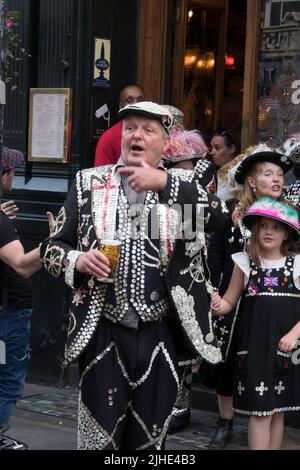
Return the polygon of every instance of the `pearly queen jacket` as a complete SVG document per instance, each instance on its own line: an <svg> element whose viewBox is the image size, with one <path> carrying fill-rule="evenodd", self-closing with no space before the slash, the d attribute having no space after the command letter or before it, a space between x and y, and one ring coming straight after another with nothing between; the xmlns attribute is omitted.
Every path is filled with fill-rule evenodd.
<svg viewBox="0 0 300 470"><path fill-rule="evenodd" d="M66 284L74 290L69 313L69 325L65 350L65 365L78 358L87 345L95 331L102 313L109 313L112 321L117 322L130 306L124 300L121 293L129 289L128 297L136 296L134 305L143 322L156 320L159 308L163 307L164 299L160 300L156 287L144 284L145 270L160 269L166 288L165 294L170 302L172 315L176 316L178 325L183 331L193 357L200 356L211 363L218 363L222 358L212 328L208 275L205 264L205 242L204 231L215 231L227 218L227 206L215 196L207 193L197 179L187 178L185 170L168 173L167 187L162 194L147 191L143 212L137 217L139 230L136 239L132 241L132 219L119 174L114 165L83 170L77 173L75 182L56 218L49 237L42 243L41 254L44 267L53 277L64 276ZM110 285L102 282L94 277L77 272L75 268L76 262L81 253L97 247L104 232L107 239L121 239L121 254L115 283ZM155 228L155 240L149 237L146 228ZM127 282L127 277L137 268L137 274ZM183 221L182 214L186 207L188 214ZM187 225L193 229L186 238ZM111 289L115 301L110 305ZM145 243L153 250L150 254L145 247Z"/></svg>

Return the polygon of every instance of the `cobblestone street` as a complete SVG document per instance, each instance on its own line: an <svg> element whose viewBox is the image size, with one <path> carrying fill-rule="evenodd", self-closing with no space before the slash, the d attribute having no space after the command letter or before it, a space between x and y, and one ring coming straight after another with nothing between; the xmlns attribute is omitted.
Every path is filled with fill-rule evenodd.
<svg viewBox="0 0 300 470"><path fill-rule="evenodd" d="M7 435L25 442L29 445L29 450L75 450L77 435L77 389L62 389L26 384L23 398L18 404L11 421L11 426ZM165 450L191 451L207 449L209 441L214 432L217 418L217 414L209 411L193 410L190 427L180 433L168 436ZM234 421L234 440L226 449L230 450L247 450L247 419L236 417ZM300 450L300 429L286 427L284 441L282 449L287 450Z"/></svg>

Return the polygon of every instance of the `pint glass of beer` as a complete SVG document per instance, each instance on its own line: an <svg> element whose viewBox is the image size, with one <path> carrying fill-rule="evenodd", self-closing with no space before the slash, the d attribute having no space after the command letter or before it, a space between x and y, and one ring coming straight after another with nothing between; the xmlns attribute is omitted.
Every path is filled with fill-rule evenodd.
<svg viewBox="0 0 300 470"><path fill-rule="evenodd" d="M109 277L105 278L99 278L100 281L109 283L113 283L115 278L116 271L119 259L120 254L121 242L118 240L101 240L100 245L100 251L105 254L105 256L109 259L110 263L111 272L109 273Z"/></svg>

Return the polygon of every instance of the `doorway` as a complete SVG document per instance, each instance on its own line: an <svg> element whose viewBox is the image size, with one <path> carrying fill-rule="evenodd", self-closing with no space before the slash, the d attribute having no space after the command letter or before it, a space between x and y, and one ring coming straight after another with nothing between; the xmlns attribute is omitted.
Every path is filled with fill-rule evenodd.
<svg viewBox="0 0 300 470"><path fill-rule="evenodd" d="M187 7L186 33L185 44L184 67L184 78L182 104L182 109L184 113L186 127L192 129L200 129L204 134L208 134L213 130L216 119L216 114L219 114L220 102L217 102L215 98L217 87L222 87L222 81L220 75L223 71L219 61L220 59L218 52L219 48L224 49L224 39L220 37L220 31L223 23L225 27L224 20L226 17L226 9L222 8L211 8L201 5L201 2L188 2Z"/></svg>

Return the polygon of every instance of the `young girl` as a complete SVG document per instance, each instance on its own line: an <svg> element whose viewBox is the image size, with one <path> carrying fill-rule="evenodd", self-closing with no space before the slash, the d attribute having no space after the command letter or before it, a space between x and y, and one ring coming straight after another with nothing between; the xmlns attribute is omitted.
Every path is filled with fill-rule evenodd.
<svg viewBox="0 0 300 470"><path fill-rule="evenodd" d="M293 351L300 336L300 255L295 255L296 243L299 238L299 221L297 211L287 204L267 198L261 198L250 207L243 217L243 224L252 231L248 254L242 252L232 255L235 266L228 289L222 298L216 293L212 294L212 309L215 314L222 315L232 311L242 293L240 308L241 322L234 385L233 407L237 412L250 416L248 432L249 449L278 449L282 443L284 411L295 411L300 409L300 368L293 359Z"/></svg>

